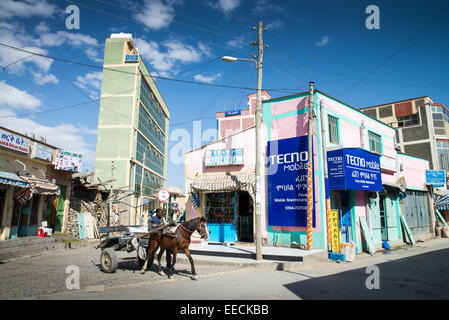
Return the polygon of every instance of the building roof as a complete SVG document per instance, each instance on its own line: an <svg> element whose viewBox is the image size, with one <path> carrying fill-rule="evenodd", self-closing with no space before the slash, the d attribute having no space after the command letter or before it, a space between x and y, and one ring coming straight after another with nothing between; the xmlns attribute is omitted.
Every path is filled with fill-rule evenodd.
<svg viewBox="0 0 449 320"><path fill-rule="evenodd" d="M11 132L11 133L23 136L31 140L55 149L62 149L59 147L57 147L49 144L28 136L25 134L20 133L5 127L1 126L0 125L0 129L6 130Z"/></svg>
<svg viewBox="0 0 449 320"><path fill-rule="evenodd" d="M420 97L412 98L396 101L392 102L389 102L372 106L368 107L360 108L360 110L363 110L376 107L387 105L399 103L408 101L412 100L416 100L420 99L429 98L434 104L433 99L432 99L428 96L424 96Z"/></svg>

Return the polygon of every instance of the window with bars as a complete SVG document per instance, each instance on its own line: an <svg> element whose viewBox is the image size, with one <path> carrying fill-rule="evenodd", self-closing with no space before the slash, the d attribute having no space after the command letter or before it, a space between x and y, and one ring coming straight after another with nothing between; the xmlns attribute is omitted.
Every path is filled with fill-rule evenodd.
<svg viewBox="0 0 449 320"><path fill-rule="evenodd" d="M338 123L338 118L328 115L328 119L329 137L329 143L335 144L339 144L339 140Z"/></svg>
<svg viewBox="0 0 449 320"><path fill-rule="evenodd" d="M380 153L380 154L382 153L381 136L370 131L368 131L368 136L370 151Z"/></svg>

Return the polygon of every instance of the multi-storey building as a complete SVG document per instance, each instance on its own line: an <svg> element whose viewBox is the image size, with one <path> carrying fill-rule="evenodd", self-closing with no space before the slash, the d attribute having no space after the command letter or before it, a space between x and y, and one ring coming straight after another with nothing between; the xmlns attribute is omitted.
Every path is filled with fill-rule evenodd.
<svg viewBox="0 0 449 320"><path fill-rule="evenodd" d="M401 152L425 159L429 161L431 169L438 170L449 170L449 109L442 104L436 103L428 96L413 98L360 109L364 113L381 121L396 129L396 145Z"/></svg>
<svg viewBox="0 0 449 320"><path fill-rule="evenodd" d="M106 41L104 59L100 109L98 123L98 131L95 164L95 176L102 181L112 181L107 184L108 188L130 191L132 193L130 203L134 207L138 207L146 203L151 203L150 208L158 205L156 201L156 195L159 189L166 185L169 110L148 69L133 43L131 34L111 34ZM131 213L129 223L141 223L137 209L134 214Z"/></svg>
<svg viewBox="0 0 449 320"><path fill-rule="evenodd" d="M425 171L430 168L427 160L397 152L395 145L396 129L319 90L314 90L313 145L313 181L312 248L326 249L333 234L339 242L354 242L360 253L369 241L371 249L381 248L382 241L403 242L402 219L408 222L415 238L431 238L434 224L428 204L429 198L425 184ZM256 191L255 180L255 150L254 103L250 100L255 95L248 95L249 108L231 114L217 113L219 138L215 141L186 153L186 191L190 197L186 205L187 219L204 215L208 220L208 226L211 230L210 241L230 242L253 241L256 229L253 206ZM265 245L280 246L290 246L294 243L303 245L307 244L307 211L308 119L310 95L309 91L272 99L267 92L262 105L262 120L260 134L260 141L265 163L262 183L259 191L262 196L261 207L261 235ZM328 214L337 212L339 232L331 232ZM406 192L407 200L401 201ZM332 211L327 212L327 203ZM413 218L406 213L414 213Z"/></svg>

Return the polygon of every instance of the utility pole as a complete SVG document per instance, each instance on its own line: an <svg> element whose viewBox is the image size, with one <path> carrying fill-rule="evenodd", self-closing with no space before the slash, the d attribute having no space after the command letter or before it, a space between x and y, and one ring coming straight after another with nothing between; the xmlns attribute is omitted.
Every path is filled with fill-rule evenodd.
<svg viewBox="0 0 449 320"><path fill-rule="evenodd" d="M263 178L261 174L261 161L262 155L260 145L260 121L262 100L261 99L262 77L263 46L263 25L260 20L258 23L258 49L257 72L257 103L255 115L256 133L256 161L255 165L256 185L256 192L255 196L256 204L255 206L256 210L255 220L256 232L256 260L262 260L262 248L261 225L261 200L262 196L261 187Z"/></svg>
<svg viewBox="0 0 449 320"><path fill-rule="evenodd" d="M312 149L313 145L313 125L315 117L314 108L314 82L309 82L309 103L308 126L308 159L307 182L307 226L306 230L307 238L307 250L312 249L313 217L313 205L314 207L313 198L313 159L314 161Z"/></svg>

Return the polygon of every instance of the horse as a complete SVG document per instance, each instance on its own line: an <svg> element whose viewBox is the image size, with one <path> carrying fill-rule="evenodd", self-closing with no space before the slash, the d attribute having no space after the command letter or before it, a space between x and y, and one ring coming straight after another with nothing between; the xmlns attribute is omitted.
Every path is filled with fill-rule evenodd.
<svg viewBox="0 0 449 320"><path fill-rule="evenodd" d="M196 272L194 267L194 263L189 250L190 238L194 231L197 231L203 239L208 240L209 232L207 225L207 220L203 217L199 217L179 224L175 231L174 235L169 235L161 233L156 233L151 235L144 265L143 265L140 273L144 274L147 269L148 261L150 261L149 268L152 264L154 259L154 254L158 247L161 247L158 256L158 273L162 276L161 267L161 258L165 250L167 250L167 267L169 268L169 272L168 276L169 278L173 275L176 262L176 257L179 250L183 250L190 262L191 266L192 279L197 280ZM171 265L169 255L170 255L169 250L173 252L173 262Z"/></svg>

